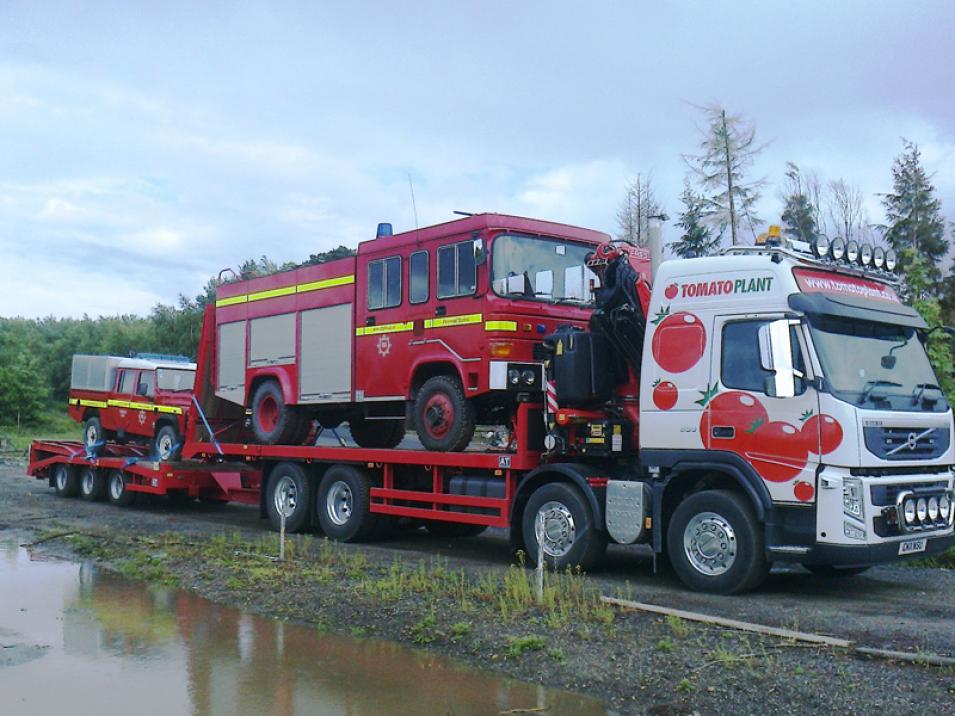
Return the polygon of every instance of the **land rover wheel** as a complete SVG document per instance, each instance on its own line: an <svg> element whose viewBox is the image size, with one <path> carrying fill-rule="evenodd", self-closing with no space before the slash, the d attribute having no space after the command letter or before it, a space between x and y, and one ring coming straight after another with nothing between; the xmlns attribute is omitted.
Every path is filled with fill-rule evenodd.
<svg viewBox="0 0 955 716"><path fill-rule="evenodd" d="M325 472L319 487L317 503L317 515L321 529L329 538L339 541L358 541L376 536L378 524L378 516L370 512L370 482L366 474L358 468L345 465L334 465Z"/></svg>
<svg viewBox="0 0 955 716"><path fill-rule="evenodd" d="M102 425L98 416L91 416L85 421L83 431L83 440L85 448L88 450L104 442L104 435Z"/></svg>
<svg viewBox="0 0 955 716"><path fill-rule="evenodd" d="M298 417L293 409L286 405L281 388L275 380L267 380L259 385L254 392L251 405L251 420L253 432L257 441L262 444L287 444L293 441L300 429Z"/></svg>
<svg viewBox="0 0 955 716"><path fill-rule="evenodd" d="M113 470L108 473L107 480L107 498L112 504L123 507L132 505L136 499L137 493L129 490L128 487L129 476L121 470Z"/></svg>
<svg viewBox="0 0 955 716"><path fill-rule="evenodd" d="M302 532L309 529L311 522L310 514L312 502L312 482L305 470L300 464L293 462L283 462L278 464L271 470L266 495L266 506L269 518L275 530L280 530L282 515L285 515L286 531L290 533Z"/></svg>
<svg viewBox="0 0 955 716"><path fill-rule="evenodd" d="M160 461L172 461L177 460L181 452L181 440L177 430L174 426L168 425L163 425L157 432L153 444L153 453L157 456Z"/></svg>
<svg viewBox="0 0 955 716"><path fill-rule="evenodd" d="M74 468L70 466L62 464L58 464L53 467L52 474L52 478L53 486L57 495L63 497L75 497L79 492L80 486L79 477Z"/></svg>
<svg viewBox="0 0 955 716"><path fill-rule="evenodd" d="M461 451L465 449L473 437L475 426L475 412L473 404L466 399L461 383L456 377L444 376L436 376L427 380L419 390L415 400L413 409L415 429L422 444L428 450L448 452Z"/></svg>
<svg viewBox="0 0 955 716"><path fill-rule="evenodd" d="M90 501L97 501L105 498L106 494L106 479L103 473L92 468L84 467L79 472L80 496L84 499Z"/></svg>
<svg viewBox="0 0 955 716"><path fill-rule="evenodd" d="M765 555L763 530L747 500L737 493L721 490L708 490L689 495L674 511L667 532L667 550L673 568L684 584L697 591L724 594L733 594L753 589L765 579L770 566Z"/></svg>
<svg viewBox="0 0 955 716"><path fill-rule="evenodd" d="M349 421L350 431L355 442L359 447L389 449L397 447L405 436L404 420L369 419L357 416Z"/></svg>
<svg viewBox="0 0 955 716"><path fill-rule="evenodd" d="M578 489L565 483L550 483L539 488L532 494L525 507L522 518L522 527L527 563L534 567L537 563L539 544L543 543L543 552L546 565L556 570L562 570L568 567L577 567L586 570L596 565L604 554L607 544L606 534L595 529L594 517L587 502Z"/></svg>

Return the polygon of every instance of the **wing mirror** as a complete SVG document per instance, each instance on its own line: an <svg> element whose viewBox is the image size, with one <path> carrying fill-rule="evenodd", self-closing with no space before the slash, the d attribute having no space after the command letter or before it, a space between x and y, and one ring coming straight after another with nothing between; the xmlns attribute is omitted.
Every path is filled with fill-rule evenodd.
<svg viewBox="0 0 955 716"><path fill-rule="evenodd" d="M765 380L765 392L769 397L787 398L796 396L796 378L803 375L795 369L792 361L791 320L781 319L766 323L758 328L758 336L760 365L763 370L772 373Z"/></svg>

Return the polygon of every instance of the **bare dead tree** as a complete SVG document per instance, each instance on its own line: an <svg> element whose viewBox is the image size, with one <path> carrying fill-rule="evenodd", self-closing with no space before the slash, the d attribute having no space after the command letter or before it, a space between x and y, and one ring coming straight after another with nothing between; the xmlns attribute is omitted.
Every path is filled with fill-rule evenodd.
<svg viewBox="0 0 955 716"><path fill-rule="evenodd" d="M650 217L662 213L662 207L655 195L651 173L644 176L637 174L635 178L629 181L626 187L626 194L617 212L618 230L618 239L632 244L641 246L646 245L648 238L648 229Z"/></svg>
<svg viewBox="0 0 955 716"><path fill-rule="evenodd" d="M863 195L861 190L855 185L843 179L829 181L828 204L828 212L835 228L847 241L852 238L859 240L863 239L867 231L868 222L863 207Z"/></svg>

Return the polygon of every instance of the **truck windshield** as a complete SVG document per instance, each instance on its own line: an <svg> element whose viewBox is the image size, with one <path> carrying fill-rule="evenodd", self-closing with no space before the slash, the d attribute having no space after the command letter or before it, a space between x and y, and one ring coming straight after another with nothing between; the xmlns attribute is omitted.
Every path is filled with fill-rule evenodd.
<svg viewBox="0 0 955 716"><path fill-rule="evenodd" d="M188 369L157 368L157 383L160 390L176 392L187 392L192 390L196 371Z"/></svg>
<svg viewBox="0 0 955 716"><path fill-rule="evenodd" d="M586 255L594 250L595 246L569 242L564 240L514 235L500 235L494 241L492 247L492 288L497 295L513 298L554 302L587 303L592 302L591 283L599 287L599 277L586 267Z"/></svg>
<svg viewBox="0 0 955 716"><path fill-rule="evenodd" d="M888 324L826 316L810 315L809 320L812 339L830 389L836 397L860 406L879 409L933 412L945 412L948 407L919 336L914 328Z"/></svg>

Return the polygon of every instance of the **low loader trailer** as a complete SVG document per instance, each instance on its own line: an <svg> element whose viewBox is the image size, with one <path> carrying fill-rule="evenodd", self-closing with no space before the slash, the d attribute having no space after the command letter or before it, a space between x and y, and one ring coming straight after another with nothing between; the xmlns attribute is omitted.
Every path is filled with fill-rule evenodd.
<svg viewBox="0 0 955 716"><path fill-rule="evenodd" d="M739 593L759 586L774 562L797 562L822 575L854 574L874 564L940 553L955 544L955 432L951 410L928 361L925 345L931 330L898 296L893 257L877 248L821 239L812 246L770 234L761 245L729 249L720 256L662 262L608 241L585 254L586 269L592 273L589 301L554 296L528 280L545 268L505 277L499 292L509 301L542 304L552 317L544 332L516 321L522 364L499 375L508 397L507 425L480 448L412 449L366 445L321 444L320 433L335 430L339 417L298 420L290 445L257 440L254 410L221 394L222 370L242 374L221 360L220 349L236 350L215 306L206 307L191 404L176 461L160 460L145 447L38 441L32 445L28 473L49 482L58 494L129 505L139 493L257 505L261 515L293 532L314 529L340 541L372 540L404 521L443 536L474 536L490 526L508 530L511 547L535 565L539 550L552 568L595 565L609 543L649 545L692 590ZM511 231L520 240L473 242L477 292L495 290L483 272L519 248L540 263L552 254L563 260L580 249L562 245L592 239L561 228L564 235L533 237ZM366 436L376 420L392 436L394 412L353 414ZM410 301L410 274L396 261L394 304ZM388 355L421 342L412 330L391 335ZM299 335L310 317L303 311L286 319ZM301 375L313 368L301 354L296 359ZM559 323L562 304L568 304L571 320ZM503 355L508 339L494 338ZM572 265L566 275L586 275Z"/></svg>

